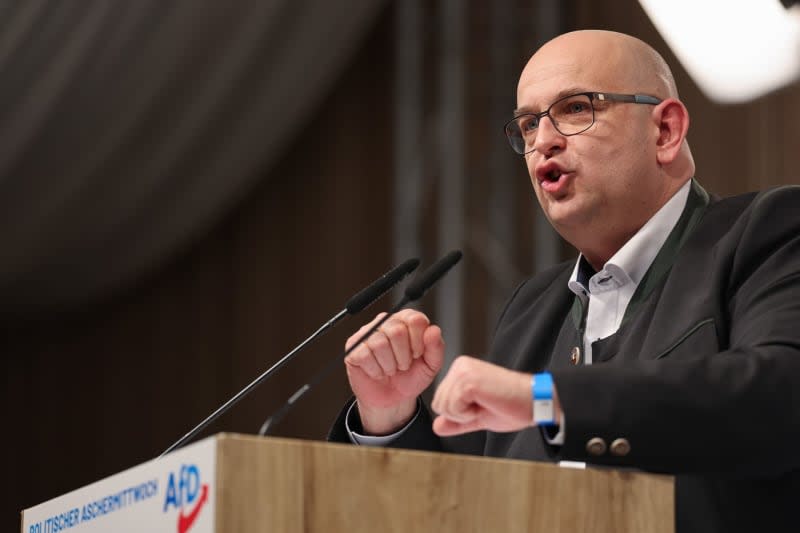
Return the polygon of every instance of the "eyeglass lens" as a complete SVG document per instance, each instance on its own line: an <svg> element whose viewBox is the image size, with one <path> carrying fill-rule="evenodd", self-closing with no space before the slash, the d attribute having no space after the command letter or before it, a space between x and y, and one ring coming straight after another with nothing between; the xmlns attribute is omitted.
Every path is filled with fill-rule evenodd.
<svg viewBox="0 0 800 533"><path fill-rule="evenodd" d="M594 116L591 98L584 94L579 94L565 97L553 103L548 110L541 114L524 114L517 117L508 123L506 127L506 134L514 150L521 155L533 150L540 122L544 115L548 115L554 127L563 135L573 135L583 132L593 124Z"/></svg>

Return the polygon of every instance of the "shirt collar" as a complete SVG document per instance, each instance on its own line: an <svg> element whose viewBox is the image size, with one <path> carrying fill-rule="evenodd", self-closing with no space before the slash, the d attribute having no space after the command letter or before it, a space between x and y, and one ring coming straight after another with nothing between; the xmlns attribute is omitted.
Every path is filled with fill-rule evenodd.
<svg viewBox="0 0 800 533"><path fill-rule="evenodd" d="M618 284L626 282L626 278L635 285L639 284L672 230L676 225L687 202L692 180L688 180L637 232L634 236L625 243L605 264L601 272L605 275L612 275L617 278ZM589 286L589 281L596 273L584 256L580 254L574 268L568 284L569 288L575 293L580 295L586 292Z"/></svg>

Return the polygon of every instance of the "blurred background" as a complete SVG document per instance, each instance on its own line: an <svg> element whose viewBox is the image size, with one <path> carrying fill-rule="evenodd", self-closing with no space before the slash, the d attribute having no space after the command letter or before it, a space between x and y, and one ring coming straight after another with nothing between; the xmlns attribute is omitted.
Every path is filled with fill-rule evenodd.
<svg viewBox="0 0 800 533"><path fill-rule="evenodd" d="M17 530L20 510L153 458L342 308L348 297L403 259L419 256L425 266L450 249L462 248L466 259L420 305L445 331L449 355L485 353L502 302L522 279L576 253L552 232L538 209L523 162L507 145L501 127L514 110L517 76L533 51L551 37L573 29L600 28L630 33L652 44L669 61L693 120L689 135L702 185L723 196L800 180L800 87L796 82L746 103L721 104L710 101L691 79L636 0L395 0L237 0L223 3L210 0L87 0L80 2L5 0L0 2L0 349L3 371L5 492L0 529ZM331 358L338 357L348 335L391 302L387 298L333 330L204 432L255 433L265 418ZM274 432L282 436L320 440L349 394L343 368L304 398Z"/></svg>

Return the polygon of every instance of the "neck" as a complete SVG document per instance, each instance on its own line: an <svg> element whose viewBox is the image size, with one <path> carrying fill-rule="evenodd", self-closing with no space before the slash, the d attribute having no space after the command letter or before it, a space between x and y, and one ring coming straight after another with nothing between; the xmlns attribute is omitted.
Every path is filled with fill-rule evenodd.
<svg viewBox="0 0 800 533"><path fill-rule="evenodd" d="M684 184L691 178L687 178L672 182L660 197L658 201L650 205L649 209L640 211L637 217L632 211L627 211L615 220L595 221L587 227L580 228L576 231L562 233L562 236L577 248L595 270L600 271L603 267L659 210L663 208Z"/></svg>
<svg viewBox="0 0 800 533"><path fill-rule="evenodd" d="M613 257L644 224L643 222L634 230L623 233L612 234L608 235L606 239L596 238L588 239L584 245L573 244L586 259L589 264L598 272L604 267L605 263Z"/></svg>

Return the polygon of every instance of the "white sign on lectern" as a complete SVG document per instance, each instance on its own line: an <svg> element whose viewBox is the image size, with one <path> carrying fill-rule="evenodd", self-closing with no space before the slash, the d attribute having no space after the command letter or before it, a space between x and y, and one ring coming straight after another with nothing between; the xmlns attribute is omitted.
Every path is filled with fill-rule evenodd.
<svg viewBox="0 0 800 533"><path fill-rule="evenodd" d="M23 511L21 533L54 533L125 532L214 533L214 489L216 477L216 440L212 437L178 450L160 459L155 459Z"/></svg>

